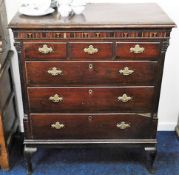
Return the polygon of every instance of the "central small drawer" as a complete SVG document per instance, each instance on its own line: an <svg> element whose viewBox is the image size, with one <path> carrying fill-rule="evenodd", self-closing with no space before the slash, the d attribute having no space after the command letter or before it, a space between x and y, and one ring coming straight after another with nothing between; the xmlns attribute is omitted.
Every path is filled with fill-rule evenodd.
<svg viewBox="0 0 179 175"><path fill-rule="evenodd" d="M63 86L70 85L70 86L75 85L154 85L155 81L155 76L157 73L157 62L98 62L45 62L47 61L41 62L37 62L26 62L26 71L27 81L29 85L39 85L43 86L48 85L54 86L55 85Z"/></svg>
<svg viewBox="0 0 179 175"><path fill-rule="evenodd" d="M88 59L97 60L112 59L113 55L113 43L111 42L70 42L70 58L72 58L72 60L84 60L84 61Z"/></svg>
<svg viewBox="0 0 179 175"><path fill-rule="evenodd" d="M32 131L34 139L144 139L155 138L155 132L157 124L157 120L153 120L149 117L146 117L135 114L94 114L90 115L84 114L63 114L59 115L49 114L32 114L30 116L32 124Z"/></svg>
<svg viewBox="0 0 179 175"><path fill-rule="evenodd" d="M32 88L28 88L28 93L30 106L30 111L34 113L42 112L46 113L51 112L106 112L131 112L129 111L138 112L148 112L152 110L153 103L154 99L154 87L101 87L97 88L97 87L93 88L81 87L50 88L34 88L30 87Z"/></svg>

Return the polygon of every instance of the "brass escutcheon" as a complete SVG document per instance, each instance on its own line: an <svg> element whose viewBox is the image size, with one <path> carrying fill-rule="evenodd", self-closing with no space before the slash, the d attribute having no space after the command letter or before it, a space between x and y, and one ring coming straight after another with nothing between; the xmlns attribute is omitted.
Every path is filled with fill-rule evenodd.
<svg viewBox="0 0 179 175"><path fill-rule="evenodd" d="M132 97L128 96L127 95L127 94L123 94L123 95L118 97L118 101L120 101L124 103L128 102L128 101L132 100Z"/></svg>
<svg viewBox="0 0 179 175"><path fill-rule="evenodd" d="M45 43L42 47L39 47L38 51L43 54L48 54L52 52L53 52L53 51L52 47L48 47Z"/></svg>
<svg viewBox="0 0 179 175"><path fill-rule="evenodd" d="M51 128L54 128L58 130L64 128L65 126L63 123L57 122L53 124L51 124Z"/></svg>
<svg viewBox="0 0 179 175"><path fill-rule="evenodd" d="M88 91L89 95L92 95L93 94L93 90L91 89Z"/></svg>
<svg viewBox="0 0 179 175"><path fill-rule="evenodd" d="M93 64L89 64L88 68L89 66L89 70L93 70Z"/></svg>
<svg viewBox="0 0 179 175"><path fill-rule="evenodd" d="M93 45L89 45L89 47L88 48L84 48L84 52L90 54L90 55L94 54L98 52L98 48L94 48L94 46Z"/></svg>
<svg viewBox="0 0 179 175"><path fill-rule="evenodd" d="M57 94L53 95L55 96L48 97L50 98L48 99L54 103L58 103L63 101L63 97L61 97Z"/></svg>
<svg viewBox="0 0 179 175"><path fill-rule="evenodd" d="M124 69L119 70L119 73L125 76L126 76L130 75L134 73L134 70L131 70L127 67L122 68Z"/></svg>
<svg viewBox="0 0 179 175"><path fill-rule="evenodd" d="M52 68L47 71L48 73L49 74L53 76L62 75L63 75L63 71L60 69L56 69L58 68L54 67Z"/></svg>
<svg viewBox="0 0 179 175"><path fill-rule="evenodd" d="M125 123L123 120L121 123L117 123L116 126L118 128L122 130L126 129L130 127L131 127L129 123Z"/></svg>
<svg viewBox="0 0 179 175"><path fill-rule="evenodd" d="M144 47L140 47L140 45L138 44L136 44L135 47L131 47L130 49L130 53L131 52L136 54L143 53L145 49Z"/></svg>

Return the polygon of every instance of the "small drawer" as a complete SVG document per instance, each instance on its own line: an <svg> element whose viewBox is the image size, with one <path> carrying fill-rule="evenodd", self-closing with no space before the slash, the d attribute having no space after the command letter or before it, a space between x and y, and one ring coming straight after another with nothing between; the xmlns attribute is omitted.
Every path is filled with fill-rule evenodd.
<svg viewBox="0 0 179 175"><path fill-rule="evenodd" d="M24 42L24 51L25 59L65 59L67 55L67 45L66 43L52 42Z"/></svg>
<svg viewBox="0 0 179 175"><path fill-rule="evenodd" d="M160 56L160 43L158 42L117 42L116 45L116 54L117 58L122 59L141 59L158 59Z"/></svg>
<svg viewBox="0 0 179 175"><path fill-rule="evenodd" d="M95 112L131 112L129 111L136 112L150 112L152 109L154 97L154 87L119 87L89 88L85 87L81 88L75 87L43 88L36 88L30 87L32 88L28 88L28 92L30 107L30 111L34 113L43 112L43 113L54 112Z"/></svg>
<svg viewBox="0 0 179 175"><path fill-rule="evenodd" d="M154 85L156 77L157 71L157 62L151 62L147 61L141 62L86 62L67 62L69 61L63 62L64 61L58 62L45 62L30 61L26 63L26 69L27 81L29 85L38 85L42 86L49 85L53 86L58 85L62 86L73 85L75 86L80 85Z"/></svg>
<svg viewBox="0 0 179 175"><path fill-rule="evenodd" d="M135 114L88 114L90 115L84 114L80 114L74 115L76 114L50 115L43 114L39 115L31 115L32 128L33 138L36 139L150 139L155 138L156 127L152 126L156 126L157 120L153 120L149 117L145 117Z"/></svg>
<svg viewBox="0 0 179 175"><path fill-rule="evenodd" d="M112 42L78 42L71 42L70 45L70 51L71 49L70 57L74 60L84 60L84 61L88 59L96 60L111 59L112 59L113 55L113 46Z"/></svg>

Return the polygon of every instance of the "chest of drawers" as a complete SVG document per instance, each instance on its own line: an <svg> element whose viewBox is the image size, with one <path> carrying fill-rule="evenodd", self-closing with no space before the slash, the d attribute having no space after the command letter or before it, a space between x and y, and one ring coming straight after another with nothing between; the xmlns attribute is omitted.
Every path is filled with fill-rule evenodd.
<svg viewBox="0 0 179 175"><path fill-rule="evenodd" d="M75 144L121 144L138 145L144 147L146 151L150 153L151 158L155 158L156 148L157 114L165 53L169 43L170 31L175 25L156 4L89 4L83 14L63 19L57 13L48 16L32 18L17 14L12 21L10 26L13 30L15 42L19 57L24 106L25 148L25 154L27 158L29 173L32 169L30 157L32 152L36 151L38 147L45 145L49 146Z"/></svg>

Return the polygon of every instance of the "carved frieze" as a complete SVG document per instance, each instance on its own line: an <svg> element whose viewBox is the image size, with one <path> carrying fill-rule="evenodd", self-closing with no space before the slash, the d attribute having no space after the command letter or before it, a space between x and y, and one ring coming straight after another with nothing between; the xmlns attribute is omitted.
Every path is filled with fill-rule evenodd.
<svg viewBox="0 0 179 175"><path fill-rule="evenodd" d="M170 31L128 31L118 31L98 32L91 32L83 31L85 32L77 31L72 32L50 31L35 31L31 32L27 31L15 31L14 34L15 39L111 39L116 38L114 39L127 38L142 38L146 39L151 38L168 38L170 34Z"/></svg>

